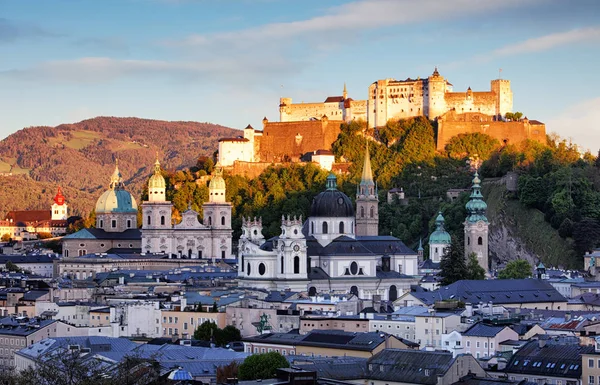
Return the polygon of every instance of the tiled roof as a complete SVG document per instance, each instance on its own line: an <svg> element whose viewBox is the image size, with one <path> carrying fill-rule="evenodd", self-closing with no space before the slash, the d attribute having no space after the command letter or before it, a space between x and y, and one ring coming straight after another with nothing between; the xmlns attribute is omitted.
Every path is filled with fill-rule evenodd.
<svg viewBox="0 0 600 385"><path fill-rule="evenodd" d="M508 326L498 326L490 325L480 322L473 325L468 329L462 333L463 336L484 337L494 337Z"/></svg>
<svg viewBox="0 0 600 385"><path fill-rule="evenodd" d="M10 317L0 318L0 335L22 336L26 336L38 331L42 328L46 327L58 321L54 320L44 320L30 319L26 318L22 320L18 320L14 318Z"/></svg>
<svg viewBox="0 0 600 385"><path fill-rule="evenodd" d="M429 292L413 292L411 294L428 305L434 304L436 300L456 299L466 303L484 303L491 302L498 304L549 302L568 302L554 287L545 281L534 279L499 279L497 280L461 280L437 290Z"/></svg>
<svg viewBox="0 0 600 385"><path fill-rule="evenodd" d="M290 364L305 370L312 371L317 371L317 378L324 378L336 380L359 379L366 378L367 358L363 358L346 356L340 357L315 358L297 357L290 357Z"/></svg>
<svg viewBox="0 0 600 385"><path fill-rule="evenodd" d="M581 364L581 354L585 354L594 352L594 346L581 346L576 343L565 343L552 340L542 341L533 340L529 342L515 353L507 365L505 371L511 373L525 374L546 377L562 377L580 379L582 371Z"/></svg>
<svg viewBox="0 0 600 385"><path fill-rule="evenodd" d="M448 371L455 360L451 352L437 352L413 350L391 349L384 349L371 358L368 362L368 377L370 380L391 381L397 382L399 378L404 383L435 385L438 383L438 377L444 375Z"/></svg>
<svg viewBox="0 0 600 385"><path fill-rule="evenodd" d="M141 240L141 231L138 229L129 229L122 232L107 232L101 229L95 228L84 228L72 234L67 235L62 239L98 239L133 240Z"/></svg>
<svg viewBox="0 0 600 385"><path fill-rule="evenodd" d="M345 100L344 99L343 96L328 96L324 102L325 103L341 102Z"/></svg>
<svg viewBox="0 0 600 385"><path fill-rule="evenodd" d="M0 264L5 265L9 261L16 264L26 264L30 263L41 264L52 264L56 258L48 255L0 255Z"/></svg>

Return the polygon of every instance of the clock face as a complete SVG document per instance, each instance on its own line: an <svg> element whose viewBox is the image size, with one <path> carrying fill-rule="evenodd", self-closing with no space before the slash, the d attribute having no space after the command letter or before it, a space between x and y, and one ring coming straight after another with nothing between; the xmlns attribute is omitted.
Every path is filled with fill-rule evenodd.
<svg viewBox="0 0 600 385"><path fill-rule="evenodd" d="M300 249L299 245L294 245L294 251L296 251L296 252L300 250Z"/></svg>

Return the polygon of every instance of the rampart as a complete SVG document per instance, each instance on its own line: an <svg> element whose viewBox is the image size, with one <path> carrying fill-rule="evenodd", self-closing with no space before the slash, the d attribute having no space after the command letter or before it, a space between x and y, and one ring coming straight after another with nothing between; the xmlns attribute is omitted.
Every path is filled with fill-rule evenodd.
<svg viewBox="0 0 600 385"><path fill-rule="evenodd" d="M502 143L507 143L516 144L528 139L534 140L542 143L546 143L546 133L545 124L535 120L529 120L526 118L519 121L501 121L495 120L493 116L477 113L469 113L459 114L454 111L451 111L438 118L438 128L436 150L443 151L446 145L451 138L459 134L474 133L478 132L486 134L496 139Z"/></svg>

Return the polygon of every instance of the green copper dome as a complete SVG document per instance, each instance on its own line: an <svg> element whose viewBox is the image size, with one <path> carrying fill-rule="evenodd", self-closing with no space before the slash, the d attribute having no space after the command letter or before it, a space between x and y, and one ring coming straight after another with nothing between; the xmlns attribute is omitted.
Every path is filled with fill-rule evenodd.
<svg viewBox="0 0 600 385"><path fill-rule="evenodd" d="M451 239L450 235L444 228L444 224L445 220L443 216L441 210L436 219L436 230L430 235L429 242L431 244L451 244Z"/></svg>
<svg viewBox="0 0 600 385"><path fill-rule="evenodd" d="M225 181L222 176L222 171L219 165L213 170L213 175L209 183L209 190L224 190L226 189L226 185Z"/></svg>
<svg viewBox="0 0 600 385"><path fill-rule="evenodd" d="M137 212L137 203L130 193L124 190L124 184L117 164L112 176L109 189L103 193L97 201L95 209L96 214L117 213L131 213Z"/></svg>
<svg viewBox="0 0 600 385"><path fill-rule="evenodd" d="M472 182L472 190L469 202L467 202L466 207L468 216L467 217L467 221L474 223L480 221L488 222L486 215L487 205L483 199L483 196L481 192L480 180L477 172L476 172Z"/></svg>

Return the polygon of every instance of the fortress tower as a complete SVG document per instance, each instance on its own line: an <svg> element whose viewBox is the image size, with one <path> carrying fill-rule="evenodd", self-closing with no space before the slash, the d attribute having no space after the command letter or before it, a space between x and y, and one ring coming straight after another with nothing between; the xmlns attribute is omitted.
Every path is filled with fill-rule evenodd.
<svg viewBox="0 0 600 385"><path fill-rule="evenodd" d="M428 108L426 111L426 116L432 119L445 113L447 110L445 98L446 88L446 79L439 74L437 67L436 67L432 75L428 79Z"/></svg>
<svg viewBox="0 0 600 385"><path fill-rule="evenodd" d="M496 94L496 116L504 116L508 112L512 112L513 106L513 96L509 80L501 79L491 80L491 91Z"/></svg>
<svg viewBox="0 0 600 385"><path fill-rule="evenodd" d="M367 143L361 180L357 193L356 202L356 236L378 236L378 200L377 189L373 179L369 152Z"/></svg>

